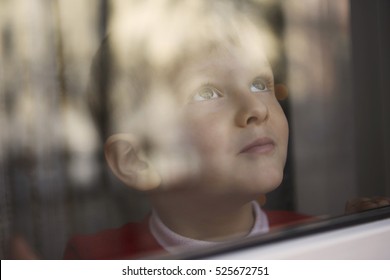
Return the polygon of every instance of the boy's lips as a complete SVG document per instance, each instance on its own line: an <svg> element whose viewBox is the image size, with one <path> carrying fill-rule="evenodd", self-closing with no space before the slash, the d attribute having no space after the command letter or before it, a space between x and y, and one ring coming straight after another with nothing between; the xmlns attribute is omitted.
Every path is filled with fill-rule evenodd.
<svg viewBox="0 0 390 280"><path fill-rule="evenodd" d="M247 145L238 153L242 154L240 153L257 154L263 154L273 150L275 146L275 143L271 138L265 137L261 138L259 138Z"/></svg>

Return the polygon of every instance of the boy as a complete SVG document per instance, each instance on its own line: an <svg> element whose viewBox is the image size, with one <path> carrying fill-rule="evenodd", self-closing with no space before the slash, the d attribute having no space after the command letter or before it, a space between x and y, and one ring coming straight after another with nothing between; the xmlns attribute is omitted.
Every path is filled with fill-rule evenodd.
<svg viewBox="0 0 390 280"><path fill-rule="evenodd" d="M105 153L108 164L115 175L128 186L147 193L153 209L152 214L142 224L128 224L119 229L106 230L93 236L81 236L73 238L69 243L64 258L108 259L133 257L159 249L173 252L208 246L235 239L263 233L269 231L269 220L255 199L277 188L282 180L287 151L288 135L288 124L275 94L273 75L269 60L277 46L264 24L255 24L246 17L245 12L251 8L240 1L168 1L138 1L128 10L124 5L130 2L118 2L112 7L118 12L111 23L112 29L95 62L91 92L92 108L95 116L99 116L103 107L108 106L111 117L108 121L108 139L105 145ZM109 71L109 78L104 85L107 105L95 97L102 87L99 83L108 73L101 71Z"/></svg>

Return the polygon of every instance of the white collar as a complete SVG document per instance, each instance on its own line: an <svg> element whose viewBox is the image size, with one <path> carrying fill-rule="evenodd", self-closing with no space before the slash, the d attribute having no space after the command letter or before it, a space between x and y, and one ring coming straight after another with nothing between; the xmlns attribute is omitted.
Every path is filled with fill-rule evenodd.
<svg viewBox="0 0 390 280"><path fill-rule="evenodd" d="M160 245L167 251L171 253L176 253L185 249L190 249L203 248L208 247L214 245L221 244L221 242L217 242L198 240L182 236L174 232L167 227L161 220L153 209L151 216L149 220L149 227L152 234ZM269 230L269 224L268 219L266 215L261 209L259 205L256 201L252 201L253 212L255 217L255 222L251 230L246 237L248 237L268 232Z"/></svg>

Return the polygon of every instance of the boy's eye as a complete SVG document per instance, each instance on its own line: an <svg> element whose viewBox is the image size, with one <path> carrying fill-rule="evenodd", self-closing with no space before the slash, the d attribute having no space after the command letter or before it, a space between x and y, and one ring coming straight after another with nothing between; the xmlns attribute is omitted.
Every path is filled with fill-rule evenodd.
<svg viewBox="0 0 390 280"><path fill-rule="evenodd" d="M254 80L250 88L252 92L261 92L268 91L269 89L267 86L267 81L261 78L258 78Z"/></svg>
<svg viewBox="0 0 390 280"><path fill-rule="evenodd" d="M196 101L202 101L209 100L221 97L222 95L223 94L216 89L212 87L205 87L201 89L194 95L193 100Z"/></svg>

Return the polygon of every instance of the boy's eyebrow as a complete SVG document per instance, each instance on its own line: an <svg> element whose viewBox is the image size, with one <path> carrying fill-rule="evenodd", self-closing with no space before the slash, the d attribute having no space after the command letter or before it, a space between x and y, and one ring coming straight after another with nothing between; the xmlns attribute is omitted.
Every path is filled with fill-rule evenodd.
<svg viewBox="0 0 390 280"><path fill-rule="evenodd" d="M195 66L187 68L185 72L190 73L196 73L208 71L209 72L215 72L215 68L221 66L226 70L230 64L225 62L222 60L215 61L214 59L214 61L210 61L206 63L204 63L200 65L199 64ZM273 72L271 67L268 61L263 61L259 62L254 62L248 67L252 68L253 72L267 73L272 74ZM237 68L232 68L228 71L235 71L236 69Z"/></svg>
<svg viewBox="0 0 390 280"><path fill-rule="evenodd" d="M249 66L251 75L249 78L255 78L260 76L264 76L273 77L273 73L272 69L268 63L263 63L260 65L254 65ZM202 67L198 69L194 69L194 72L190 71L194 74L195 73L200 76L198 76L198 80L204 78L208 79L212 81L215 75L220 73L221 72L216 72L216 70L211 67ZM233 66L230 70L229 67L225 67L224 70L224 76L234 76L238 74L240 74L240 68L233 68ZM191 77L191 74L187 75Z"/></svg>

